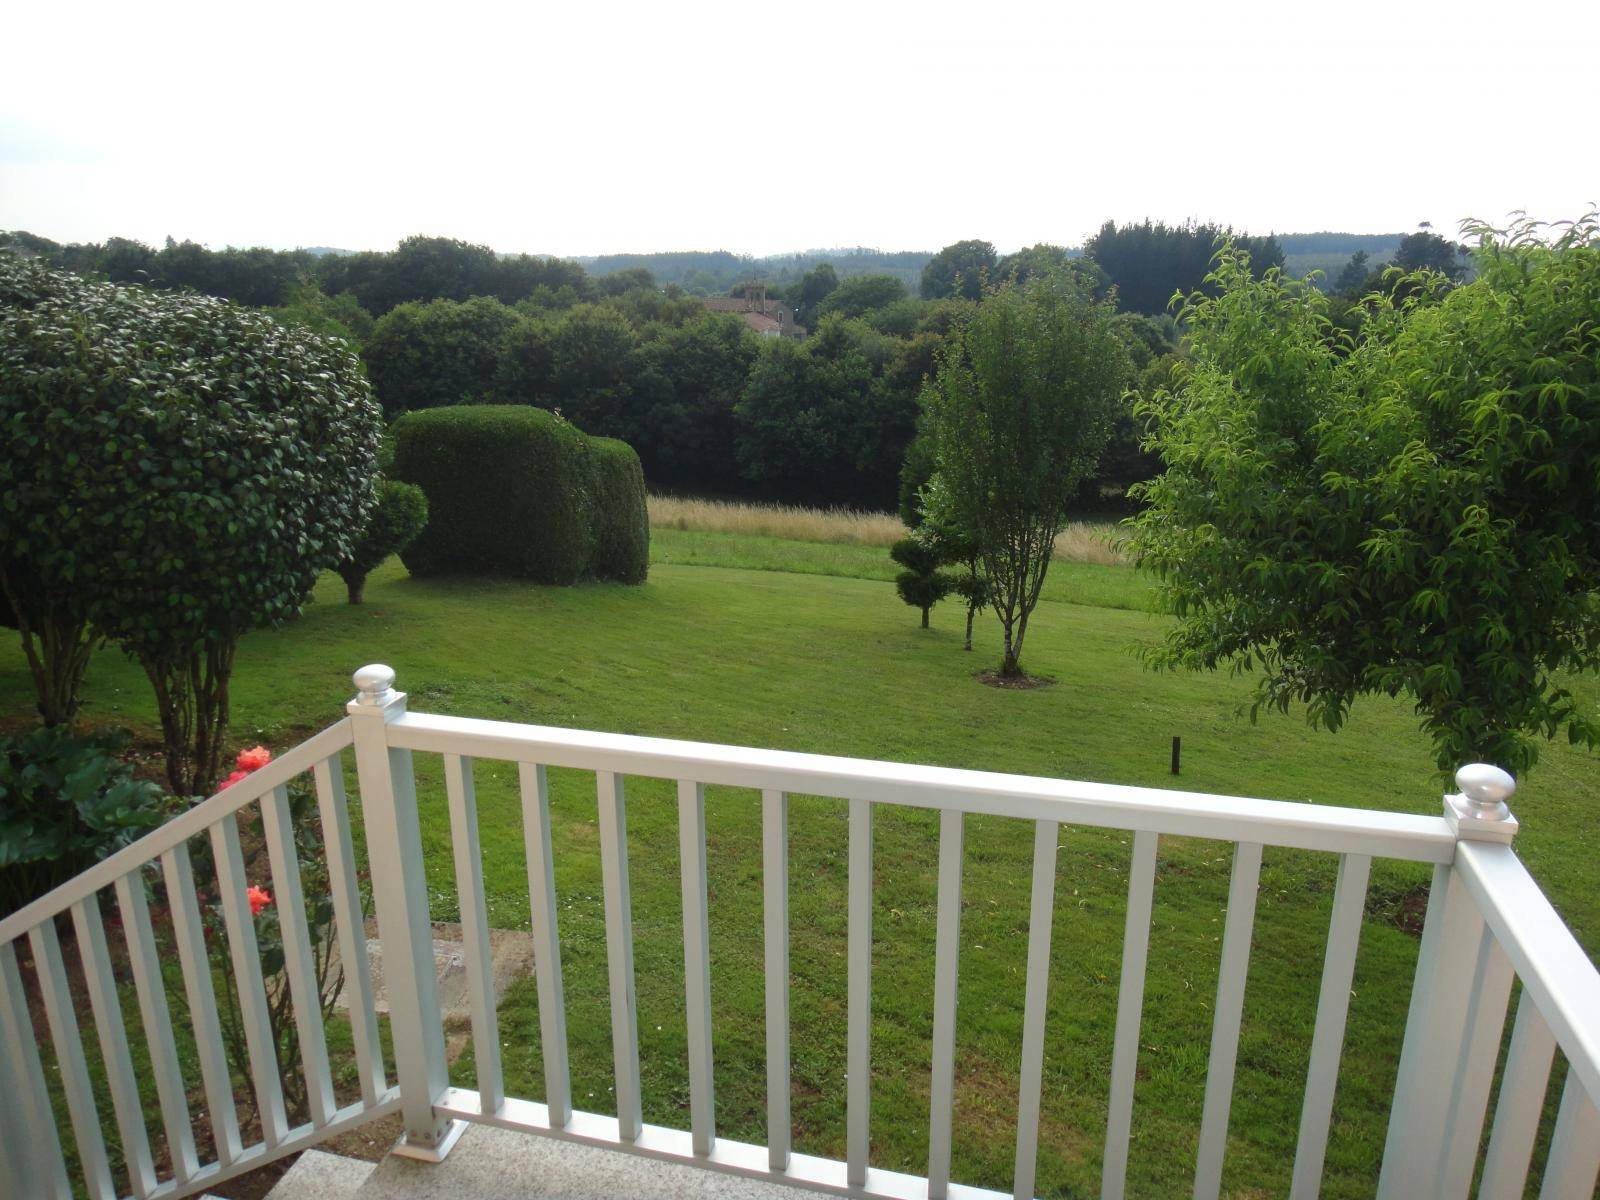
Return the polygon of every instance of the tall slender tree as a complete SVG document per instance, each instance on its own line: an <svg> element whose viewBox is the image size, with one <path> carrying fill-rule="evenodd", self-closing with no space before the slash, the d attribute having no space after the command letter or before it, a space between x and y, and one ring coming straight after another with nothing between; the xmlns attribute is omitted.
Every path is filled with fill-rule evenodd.
<svg viewBox="0 0 1600 1200"><path fill-rule="evenodd" d="M970 322L945 346L936 378L925 391L939 474L947 491L951 515L976 541L987 586L986 598L1002 624L1004 652L999 674L1010 679L1022 676L1022 644L1049 565L1055 537L1064 526L1079 484L1093 469L1110 436L1116 406L1131 372L1127 348L1113 326L1113 311L1059 278L1044 278L1022 287L1006 286L983 300Z"/></svg>

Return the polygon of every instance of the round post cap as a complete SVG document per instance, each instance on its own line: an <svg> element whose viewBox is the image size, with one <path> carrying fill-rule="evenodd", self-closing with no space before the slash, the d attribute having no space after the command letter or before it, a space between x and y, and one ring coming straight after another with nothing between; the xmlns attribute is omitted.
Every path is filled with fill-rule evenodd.
<svg viewBox="0 0 1600 1200"><path fill-rule="evenodd" d="M1471 803L1482 809L1497 809L1504 804L1515 791L1517 785L1512 775L1501 768L1488 763L1471 763L1458 768L1454 781Z"/></svg>
<svg viewBox="0 0 1600 1200"><path fill-rule="evenodd" d="M353 673L352 679L359 693L358 703L373 705L382 703L389 695L396 678L395 671L385 664L370 664L360 668Z"/></svg>

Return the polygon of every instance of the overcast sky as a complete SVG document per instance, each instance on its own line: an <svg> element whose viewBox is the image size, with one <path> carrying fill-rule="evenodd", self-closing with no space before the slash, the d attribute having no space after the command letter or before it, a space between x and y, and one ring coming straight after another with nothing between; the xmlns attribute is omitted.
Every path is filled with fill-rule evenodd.
<svg viewBox="0 0 1600 1200"><path fill-rule="evenodd" d="M0 67L0 228L24 228L60 240L191 238L209 244L387 248L409 233L449 234L509 251L567 254L717 248L754 253L849 245L916 250L982 236L1005 250L1040 241L1077 245L1104 220L1210 218L1245 230L1385 232L1524 210L1545 220L1577 216L1600 197L1594 123L1600 76L1600 3L1231 2L829 3L408 3L91 4L41 0L8 9Z"/></svg>

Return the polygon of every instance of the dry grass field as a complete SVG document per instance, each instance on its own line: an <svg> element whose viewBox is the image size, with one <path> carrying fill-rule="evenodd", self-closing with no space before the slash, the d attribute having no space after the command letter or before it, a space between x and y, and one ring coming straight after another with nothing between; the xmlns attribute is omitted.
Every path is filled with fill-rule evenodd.
<svg viewBox="0 0 1600 1200"><path fill-rule="evenodd" d="M832 509L658 496L648 498L651 527L660 529L770 537L796 541L878 547L886 549L906 534L906 527L895 514L839 508ZM1073 522L1056 538L1055 555L1058 560L1103 565L1122 565L1126 560L1110 543L1116 527L1111 521Z"/></svg>

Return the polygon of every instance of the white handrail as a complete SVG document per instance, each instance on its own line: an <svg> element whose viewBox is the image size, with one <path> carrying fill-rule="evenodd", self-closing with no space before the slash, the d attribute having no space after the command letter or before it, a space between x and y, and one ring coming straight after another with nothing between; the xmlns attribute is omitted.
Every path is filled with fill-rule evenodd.
<svg viewBox="0 0 1600 1200"><path fill-rule="evenodd" d="M98 1023L119 1018L93 896L111 884L134 921L130 951L144 1022L171 1023L144 995L161 986L140 888L140 869L159 861L174 897L174 933L196 1019L205 1024L211 980L188 863L188 839L211 833L232 960L247 1012L255 1090L269 1099L261 1143L244 1147L222 1113L217 1162L200 1165L181 1139L172 1179L155 1184L141 1161L139 1191L178 1196L398 1108L407 1128L398 1152L437 1161L473 1120L829 1191L875 1197L994 1197L994 1193L949 1182L949 1129L960 917L963 813L1036 822L1014 1191L1033 1194L1058 825L1130 830L1134 837L1102 1194L1122 1195L1158 834L1217 839L1235 844L1195 1192L1219 1193L1262 848L1267 845L1343 854L1302 1116L1294 1195L1318 1189L1371 857L1432 863L1436 871L1379 1194L1396 1197L1465 1189L1477 1152L1512 969L1525 985L1514 1086L1497 1111L1495 1172L1514 1183L1525 1174L1552 1043L1572 1064L1552 1169L1566 1187L1593 1174L1600 1081L1600 974L1511 849L1510 778L1490 767L1464 768L1464 792L1433 817L895 763L406 712L388 667L358 671L349 716L0 923L0 1074L43 1095L12 942L28 935L44 965L52 1041L67 1044L73 1131L95 1191L108 1195L86 1076L69 1054L78 1037L51 919L74 907L98 1024L127 1122L132 1085L117 1042ZM519 763L548 1103L507 1097L492 1051L484 1056L480 1092L449 1088L431 959L423 851L413 782L412 751L443 754L477 1040L498 1042L471 760ZM928 1177L904 1175L870 1166L873 807L879 803L939 810L941 837ZM790 1148L786 798L797 793L850 802L847 1141L844 1162L794 1154ZM762 793L769 1145L752 1146L715 1135L703 788L710 784ZM355 867L338 755L355 747L401 1086L386 1086L369 996L357 986L363 1101L336 1111L312 989L285 785L313 771L328 839L330 882L352 968L362 974ZM678 787L692 1128L672 1131L641 1121L624 776L673 780ZM618 1118L571 1110L546 773L550 767L593 772L598 792ZM313 1124L287 1129L259 993L262 984L237 837L236 813L259 799L276 890L286 890L285 965L307 1054ZM209 1105L233 1109L213 1020L202 1036L201 1071ZM169 1044L157 1070L164 1122L185 1124L188 1112ZM1454 1091L1445 1106L1415 1102L1441 1082ZM55 1129L49 1110L22 1114Z"/></svg>
<svg viewBox="0 0 1600 1200"><path fill-rule="evenodd" d="M1440 864L1452 862L1457 843L1444 818L1172 790L1115 785L703 743L408 712L388 723L390 747L640 776L938 809L951 807L974 813L1282 846Z"/></svg>
<svg viewBox="0 0 1600 1200"><path fill-rule="evenodd" d="M66 911L76 901L116 882L119 878L158 859L164 852L206 831L217 822L253 802L351 744L350 724L347 717L323 730L239 782L215 794L0 921L0 944L13 941L41 922Z"/></svg>
<svg viewBox="0 0 1600 1200"><path fill-rule="evenodd" d="M1513 968L1594 1103L1600 1107L1600 973L1510 846L1497 843L1462 841L1455 867Z"/></svg>

